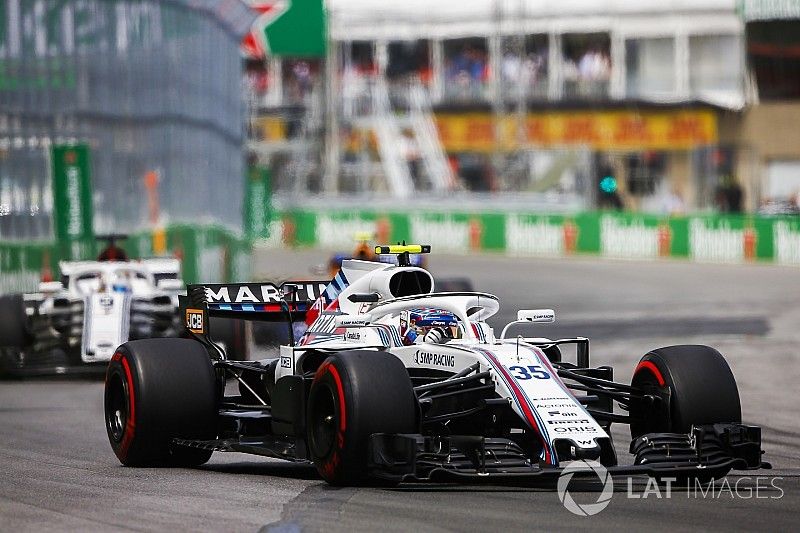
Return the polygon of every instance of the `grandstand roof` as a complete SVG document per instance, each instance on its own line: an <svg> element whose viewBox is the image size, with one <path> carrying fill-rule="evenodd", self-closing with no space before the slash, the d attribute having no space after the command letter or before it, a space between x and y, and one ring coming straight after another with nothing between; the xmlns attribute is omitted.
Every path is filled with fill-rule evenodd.
<svg viewBox="0 0 800 533"><path fill-rule="evenodd" d="M409 39L429 37L441 38L496 33L517 33L521 27L530 32L563 31L606 31L622 21L640 21L646 34L649 30L646 25L651 24L654 31L668 27L670 19L683 24L696 25L701 34L705 25L710 31L727 30L716 26L724 24L731 28L740 25L736 0L459 0L326 0L332 23L331 30L334 39Z"/></svg>

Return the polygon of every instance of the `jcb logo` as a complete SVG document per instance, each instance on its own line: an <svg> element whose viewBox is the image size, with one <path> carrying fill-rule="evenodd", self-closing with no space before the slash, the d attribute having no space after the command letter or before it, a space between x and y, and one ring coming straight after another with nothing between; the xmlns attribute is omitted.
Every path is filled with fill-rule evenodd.
<svg viewBox="0 0 800 533"><path fill-rule="evenodd" d="M196 334L204 334L204 319L202 310L192 309L186 309L186 326L189 331Z"/></svg>

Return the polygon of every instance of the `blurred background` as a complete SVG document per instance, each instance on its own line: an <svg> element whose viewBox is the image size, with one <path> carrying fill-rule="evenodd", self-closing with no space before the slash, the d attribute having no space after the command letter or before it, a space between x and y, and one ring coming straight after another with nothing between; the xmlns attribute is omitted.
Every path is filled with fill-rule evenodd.
<svg viewBox="0 0 800 533"><path fill-rule="evenodd" d="M499 296L503 310L490 320L496 332L521 309L554 308L559 322L530 329L538 337L591 336L593 365L613 365L615 380L628 383L641 355L658 346L692 343L713 345L725 355L739 384L743 421L763 427L763 444L786 499L736 498L721 491L710 508L696 498L613 500L618 511L593 517L594 526L614 531L695 527L699 519L726 527L783 530L798 517L800 411L782 394L800 383L800 267L800 0L0 0L0 293L5 303L39 289L39 282L59 279L59 261L97 258L104 234L128 234L120 244L131 258L177 256L186 283L259 280L330 279L338 261L370 249L369 244L403 241L430 244L434 253L424 257L440 289L486 291ZM0 529L107 530L117 527L168 530L429 530L435 526L458 530L564 529L566 513L552 492L512 490L322 490L313 469L219 453L205 469L152 469L141 475L119 467L108 447L103 421L103 382L30 381L0 384L0 453L5 483L0 482ZM241 346L238 326L223 341L237 358L270 358L289 335L284 324L254 323ZM627 427L613 425L621 460L629 459ZM0 349L0 363L22 352ZM534 516L518 509L550 509Z"/></svg>
<svg viewBox="0 0 800 533"><path fill-rule="evenodd" d="M383 0L0 0L0 292L28 290L57 270L57 260L94 257L96 234L129 233L125 246L130 256L174 255L183 259L184 279L190 282L262 277L270 272L256 251L296 247L352 250L356 233L367 232L380 242L405 240L432 244L435 251L560 257L574 253L640 259L675 257L699 261L800 263L800 4L790 0L643 0L633 3L614 0Z"/></svg>

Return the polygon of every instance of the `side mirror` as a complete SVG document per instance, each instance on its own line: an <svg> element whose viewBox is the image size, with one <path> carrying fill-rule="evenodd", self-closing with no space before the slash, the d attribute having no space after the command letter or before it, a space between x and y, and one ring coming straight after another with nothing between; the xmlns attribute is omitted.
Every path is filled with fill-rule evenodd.
<svg viewBox="0 0 800 533"><path fill-rule="evenodd" d="M61 282L57 281L53 281L49 282L39 282L39 293L49 294L56 293L62 291L64 288Z"/></svg>
<svg viewBox="0 0 800 533"><path fill-rule="evenodd" d="M555 319L555 313L553 309L535 309L531 310L519 310L517 314L517 321L525 321L537 323L552 323Z"/></svg>
<svg viewBox="0 0 800 533"><path fill-rule="evenodd" d="M353 303L376 303L381 299L380 294L376 293L365 293L363 294L352 294L348 296L348 300Z"/></svg>

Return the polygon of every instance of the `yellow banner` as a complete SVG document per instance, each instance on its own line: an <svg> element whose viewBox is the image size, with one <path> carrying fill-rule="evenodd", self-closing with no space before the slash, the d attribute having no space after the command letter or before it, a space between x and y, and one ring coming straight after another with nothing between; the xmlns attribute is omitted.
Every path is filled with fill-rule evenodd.
<svg viewBox="0 0 800 533"><path fill-rule="evenodd" d="M624 111L585 111L529 113L522 126L514 116L502 116L499 121L499 142L497 148L504 151L518 149L520 144L550 148L584 146L599 150L682 150L717 143L718 138L716 117L712 110L694 110L690 111L660 111L646 112ZM437 114L436 121L440 137L446 152L490 152L495 150L495 127L493 116L487 113L466 113L462 114Z"/></svg>
<svg viewBox="0 0 800 533"><path fill-rule="evenodd" d="M286 123L281 117L265 116L254 119L253 123L255 127L255 133L258 139L258 140L271 141L280 141L286 139Z"/></svg>

